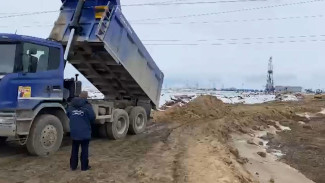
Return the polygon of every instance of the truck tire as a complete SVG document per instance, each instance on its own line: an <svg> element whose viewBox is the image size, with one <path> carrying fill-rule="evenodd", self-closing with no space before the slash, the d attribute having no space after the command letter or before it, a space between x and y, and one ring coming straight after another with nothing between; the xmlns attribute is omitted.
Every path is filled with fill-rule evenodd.
<svg viewBox="0 0 325 183"><path fill-rule="evenodd" d="M107 123L106 126L108 138L115 140L121 139L125 137L128 131L129 125L129 117L126 111L121 109L117 109L113 111L113 122Z"/></svg>
<svg viewBox="0 0 325 183"><path fill-rule="evenodd" d="M130 115L129 133L135 135L144 132L146 128L148 117L147 119L147 114L146 110L142 107L140 106L136 106L138 107L135 107L131 110Z"/></svg>
<svg viewBox="0 0 325 183"><path fill-rule="evenodd" d="M7 137L0 137L0 145L6 144L5 143L7 139Z"/></svg>
<svg viewBox="0 0 325 183"><path fill-rule="evenodd" d="M144 108L146 112L147 116L148 121L150 118L152 107L153 106L149 103L139 103L138 106L140 106Z"/></svg>
<svg viewBox="0 0 325 183"><path fill-rule="evenodd" d="M63 136L63 128L62 124L58 118L56 116L48 114L44 114L36 118L31 127L28 139L26 145L27 145L27 149L31 155L42 156L46 156L55 153L60 147L62 142Z"/></svg>
<svg viewBox="0 0 325 183"><path fill-rule="evenodd" d="M124 109L128 114L129 116L131 111L134 107L132 106L129 106Z"/></svg>

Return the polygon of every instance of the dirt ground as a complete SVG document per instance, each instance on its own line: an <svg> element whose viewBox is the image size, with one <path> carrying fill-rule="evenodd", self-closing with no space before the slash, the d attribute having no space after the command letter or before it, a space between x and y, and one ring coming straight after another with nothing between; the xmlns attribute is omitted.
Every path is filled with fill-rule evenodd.
<svg viewBox="0 0 325 183"><path fill-rule="evenodd" d="M308 99L300 102L282 103L277 102L255 105L226 105L214 97L208 96L201 96L183 107L176 107L163 112L155 112L153 121L148 127L146 133L135 136L128 136L125 140L113 141L102 139L96 139L91 142L90 151L90 162L92 170L85 172L77 171L73 172L69 170L70 141L66 139L60 151L52 156L44 158L28 156L26 150L22 147L17 147L12 144L1 146L0 157L0 183L34 183L53 182L57 183L120 182L156 182L160 183L167 182L205 182L236 183L257 182L253 176L243 168L244 159L238 156L238 151L228 145L231 133L250 133L251 129L257 126L267 126L270 119L290 123L307 120L305 117L299 117L295 113L309 112L314 113L319 112L324 105L324 101ZM300 155L294 158L286 158L291 155L284 148L293 149L290 145L295 146L296 141L290 139L303 133L280 135L281 139L277 142L283 145L283 149L287 154L284 160L301 171L307 176L317 182L325 182L324 177L315 178L313 171L319 171L324 170L324 131L320 130L315 139L309 134L310 139L305 141L307 147L300 150L309 150L314 153L317 151L319 159L312 159L316 161L320 164L316 168L312 162L304 165L296 160ZM310 129L303 128L302 132L310 134L316 129L320 129L315 126ZM282 140L282 136L286 138L290 140ZM312 150L308 145L314 145ZM320 126L325 127L315 121ZM311 119L310 124L314 123ZM292 127L294 133L294 126Z"/></svg>
<svg viewBox="0 0 325 183"><path fill-rule="evenodd" d="M281 150L285 155L282 159L284 162L297 169L304 173L309 178L318 183L322 183L325 182L325 122L325 118L322 114L317 116L313 117L309 120L303 120L307 124L299 123L282 123L289 126L292 130L279 133L276 137L272 139L270 144L271 146Z"/></svg>

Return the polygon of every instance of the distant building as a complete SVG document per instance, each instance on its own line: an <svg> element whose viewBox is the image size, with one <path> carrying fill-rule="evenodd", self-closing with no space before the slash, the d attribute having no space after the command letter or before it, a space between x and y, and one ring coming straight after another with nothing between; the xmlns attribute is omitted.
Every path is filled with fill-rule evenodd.
<svg viewBox="0 0 325 183"><path fill-rule="evenodd" d="M275 92L282 93L295 93L302 92L302 87L298 86L275 86Z"/></svg>

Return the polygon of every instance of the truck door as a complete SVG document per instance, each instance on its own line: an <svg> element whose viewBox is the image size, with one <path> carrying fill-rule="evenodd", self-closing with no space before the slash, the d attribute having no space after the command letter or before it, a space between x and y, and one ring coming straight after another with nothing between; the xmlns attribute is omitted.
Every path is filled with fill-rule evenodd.
<svg viewBox="0 0 325 183"><path fill-rule="evenodd" d="M22 71L19 75L18 98L18 104L20 108L24 108L29 109L34 108L38 104L43 101L57 101L63 99L63 69L60 69L60 49L58 48L45 46L29 43L24 43L22 47Z"/></svg>

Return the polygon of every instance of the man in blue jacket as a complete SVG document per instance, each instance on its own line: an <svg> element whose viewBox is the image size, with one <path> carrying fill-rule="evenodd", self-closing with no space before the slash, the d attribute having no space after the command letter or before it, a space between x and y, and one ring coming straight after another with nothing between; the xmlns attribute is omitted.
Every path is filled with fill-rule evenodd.
<svg viewBox="0 0 325 183"><path fill-rule="evenodd" d="M91 125L95 120L95 114L91 105L87 100L88 96L87 92L83 91L78 98L74 98L71 103L67 111L67 114L70 120L70 129L71 137L73 141L72 144L72 148L70 162L70 166L71 170L76 170L78 166L78 161L79 149L80 145L82 150L80 159L81 163L81 170L86 171L90 169L88 157L89 142L91 138Z"/></svg>

